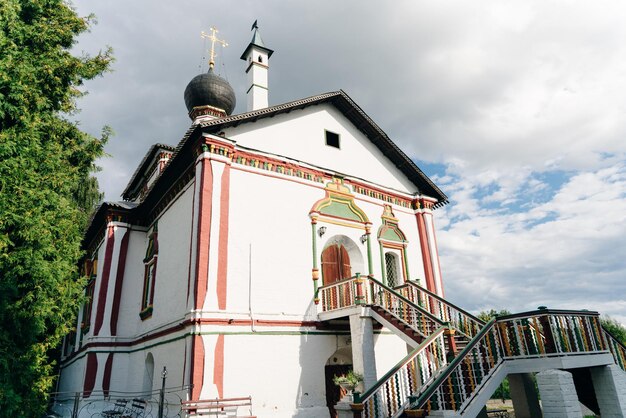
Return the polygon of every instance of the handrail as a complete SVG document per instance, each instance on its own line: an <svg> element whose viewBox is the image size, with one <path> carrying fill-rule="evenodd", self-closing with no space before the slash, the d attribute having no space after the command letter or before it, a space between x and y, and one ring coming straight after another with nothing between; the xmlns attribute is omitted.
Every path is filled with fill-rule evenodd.
<svg viewBox="0 0 626 418"><path fill-rule="evenodd" d="M354 393L354 404L363 408L364 418L375 417L384 409L388 416L393 416L402 411L410 402L412 397L422 389L428 386L438 373L446 364L445 344L443 335L446 327L440 327L410 353L393 367L370 388L362 394ZM402 387L405 391L397 390Z"/></svg>
<svg viewBox="0 0 626 418"><path fill-rule="evenodd" d="M393 289L385 285L381 282L377 280L370 276L368 276L368 279L375 284L381 287L386 291L392 294L399 299L410 306L418 310L430 319L434 321L440 325L446 325L446 322L442 320L435 315L426 309L420 306L403 295L397 292Z"/></svg>
<svg viewBox="0 0 626 418"><path fill-rule="evenodd" d="M514 359L552 356L575 355L585 353L602 353L607 352L599 323L599 318L593 313L586 311L550 311L542 310L528 312L525 316L515 315L494 318L485 326L459 355L450 363L442 373L418 398L411 406L420 408L456 410L462 412L476 395L486 379L491 377L501 362Z"/></svg>
<svg viewBox="0 0 626 418"><path fill-rule="evenodd" d="M486 322L482 320L440 296L424 287L413 281L407 281L406 283L396 287L401 288L409 285L417 288L421 291L443 303L457 310L472 319L484 325Z"/></svg>
<svg viewBox="0 0 626 418"><path fill-rule="evenodd" d="M474 348L485 335L495 327L496 319L492 318L476 335L460 353L448 364L446 368L426 389L416 400L414 403L417 407L421 407L435 392L439 387L452 373L456 368ZM499 360L502 361L502 356Z"/></svg>
<svg viewBox="0 0 626 418"><path fill-rule="evenodd" d="M413 282L408 282L403 285L398 287L410 299L418 305L425 305L424 307L442 320L449 323L456 330L470 339L484 326L485 322L479 319L468 312L447 301L443 298Z"/></svg>
<svg viewBox="0 0 626 418"><path fill-rule="evenodd" d="M626 346L614 336L612 334L606 327L602 325L602 327L604 334L608 339L607 343L610 351L613 356L615 362L622 370L626 371Z"/></svg>

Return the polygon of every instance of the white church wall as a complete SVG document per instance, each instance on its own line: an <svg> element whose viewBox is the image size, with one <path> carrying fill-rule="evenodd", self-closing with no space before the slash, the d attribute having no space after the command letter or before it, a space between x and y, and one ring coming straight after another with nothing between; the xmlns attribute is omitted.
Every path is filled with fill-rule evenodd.
<svg viewBox="0 0 626 418"><path fill-rule="evenodd" d="M130 234L127 253L125 270L120 303L119 319L117 326L117 335L128 337L133 337L141 325L141 320L139 316L141 309L141 303L143 287L144 268L143 259L145 255L147 238L146 231L133 229Z"/></svg>
<svg viewBox="0 0 626 418"><path fill-rule="evenodd" d="M387 330L385 330L379 334L375 334L375 353L377 377L379 379L408 354L407 345L403 340L394 334Z"/></svg>
<svg viewBox="0 0 626 418"><path fill-rule="evenodd" d="M85 363L82 358L64 366L60 376L57 391L61 393L74 392L82 390L83 386L83 380Z"/></svg>
<svg viewBox="0 0 626 418"><path fill-rule="evenodd" d="M255 416L290 417L321 417L328 416L325 387L325 366L328 359L336 350L336 337L332 335L303 334L283 329L271 329L279 335L269 335L260 333L239 335L224 335L224 343L223 396L252 396L253 412ZM217 387L213 384L214 348L216 336L205 336L205 386L202 397L211 398L217 396Z"/></svg>
<svg viewBox="0 0 626 418"><path fill-rule="evenodd" d="M292 112L226 129L226 136L240 145L281 155L361 178L402 191L412 193L417 192L416 188L392 162L382 155L379 149L366 137L331 104L321 104ZM325 130L340 134L340 149L325 145Z"/></svg>
<svg viewBox="0 0 626 418"><path fill-rule="evenodd" d="M227 307L228 311L247 312L249 308L248 291L252 281L252 306L256 314L279 314L303 316L313 300L313 284L311 279L312 259L311 221L308 215L313 203L324 197L323 185L313 182L303 185L295 181L288 181L263 175L253 174L233 168L231 174L229 235L229 253Z"/></svg>
<svg viewBox="0 0 626 418"><path fill-rule="evenodd" d="M158 231L159 251L155 285L153 318L146 320L159 324L181 319L186 311L189 264L189 258L192 218L193 186L187 188L181 196L173 202L158 220Z"/></svg>

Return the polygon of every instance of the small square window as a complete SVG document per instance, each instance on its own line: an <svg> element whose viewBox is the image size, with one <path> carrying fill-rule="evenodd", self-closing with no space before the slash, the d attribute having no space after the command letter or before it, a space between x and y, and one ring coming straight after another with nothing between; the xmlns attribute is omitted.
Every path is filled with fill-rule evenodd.
<svg viewBox="0 0 626 418"><path fill-rule="evenodd" d="M340 148L339 135L339 134L329 131L325 131L326 143L327 147L328 146L334 147L338 149Z"/></svg>

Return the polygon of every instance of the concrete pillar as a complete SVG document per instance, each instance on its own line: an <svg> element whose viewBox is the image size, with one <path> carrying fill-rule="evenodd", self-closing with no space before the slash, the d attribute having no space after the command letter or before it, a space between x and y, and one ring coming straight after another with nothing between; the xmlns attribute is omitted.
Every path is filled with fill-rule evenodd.
<svg viewBox="0 0 626 418"><path fill-rule="evenodd" d="M516 418L541 418L542 416L538 397L535 388L532 374L528 373L512 374L508 375L511 397L513 404Z"/></svg>
<svg viewBox="0 0 626 418"><path fill-rule="evenodd" d="M356 388L362 393L377 382L375 354L374 348L373 321L371 317L362 316L361 314L354 314L349 317L351 337L353 369L357 373L363 374L363 388Z"/></svg>
<svg viewBox="0 0 626 418"><path fill-rule="evenodd" d="M571 373L561 370L547 370L536 375L537 383L542 401L543 413L544 418L578 418L582 417L582 412Z"/></svg>
<svg viewBox="0 0 626 418"><path fill-rule="evenodd" d="M622 418L626 416L626 373L613 363L612 365L590 368L591 375L594 388L600 411L602 418L609 418L618 417Z"/></svg>

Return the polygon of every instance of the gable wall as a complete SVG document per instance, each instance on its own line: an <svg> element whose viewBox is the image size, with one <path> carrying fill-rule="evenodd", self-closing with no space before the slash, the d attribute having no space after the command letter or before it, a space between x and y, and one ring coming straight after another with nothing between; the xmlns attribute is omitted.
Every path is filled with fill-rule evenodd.
<svg viewBox="0 0 626 418"><path fill-rule="evenodd" d="M395 165L382 154L380 150L331 104L322 104L264 119L227 129L225 135L240 145L293 158L307 163L357 177L404 192L415 193L417 189ZM340 134L340 150L325 144L325 129Z"/></svg>

